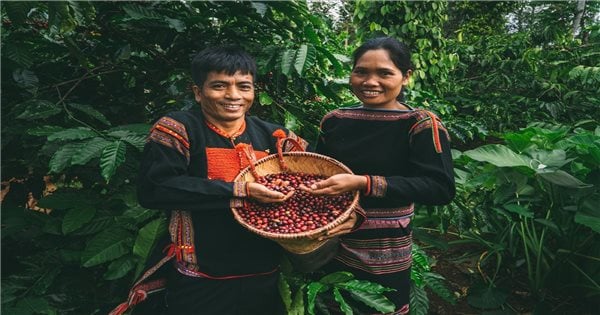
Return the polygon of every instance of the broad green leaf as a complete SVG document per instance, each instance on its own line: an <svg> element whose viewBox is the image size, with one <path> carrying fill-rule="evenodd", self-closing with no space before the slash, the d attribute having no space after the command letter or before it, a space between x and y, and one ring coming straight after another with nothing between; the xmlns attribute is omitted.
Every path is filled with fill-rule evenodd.
<svg viewBox="0 0 600 315"><path fill-rule="evenodd" d="M144 261L147 259L155 243L162 235L166 233L166 222L165 218L160 218L150 222L140 229L133 247L133 253L139 257Z"/></svg>
<svg viewBox="0 0 600 315"><path fill-rule="evenodd" d="M67 143L54 153L52 157L49 162L49 173L59 173L69 166L71 165L72 158L75 153L81 148L80 143Z"/></svg>
<svg viewBox="0 0 600 315"><path fill-rule="evenodd" d="M3 48L2 54L7 57L14 62L25 69L30 68L34 63L33 59L30 54L30 51L26 48L16 43L12 43L11 45L3 45L2 50Z"/></svg>
<svg viewBox="0 0 600 315"><path fill-rule="evenodd" d="M252 1L251 4L251 5L261 17L265 17L264 16L268 8L266 4Z"/></svg>
<svg viewBox="0 0 600 315"><path fill-rule="evenodd" d="M7 1L3 3L3 7L6 11L8 17L11 21L13 25L20 26L24 23L26 19L29 12L34 4L35 3L24 1ZM12 45L3 45L3 49L5 49ZM5 53L5 51L2 52Z"/></svg>
<svg viewBox="0 0 600 315"><path fill-rule="evenodd" d="M340 283L336 283L335 285L340 288L350 291L358 291L376 294L380 294L386 292L395 291L395 289L385 287L377 283L363 280L352 279L348 281Z"/></svg>
<svg viewBox="0 0 600 315"><path fill-rule="evenodd" d="M491 309L498 308L506 302L507 297L507 293L497 288L484 285L477 287L477 286L470 288L467 298L467 302L472 306L482 309Z"/></svg>
<svg viewBox="0 0 600 315"><path fill-rule="evenodd" d="M499 167L514 167L521 166L530 167L530 159L527 157L516 153L504 145L494 144L488 145L464 152L464 154L477 161L483 162L487 162Z"/></svg>
<svg viewBox="0 0 600 315"><path fill-rule="evenodd" d="M37 295L43 295L49 293L48 289L52 284L55 280L57 276L62 270L57 266L49 266L40 274L38 274L38 277L35 282L31 289L31 291Z"/></svg>
<svg viewBox="0 0 600 315"><path fill-rule="evenodd" d="M411 285L410 296L410 315L427 315L429 308L429 301L426 290L423 288Z"/></svg>
<svg viewBox="0 0 600 315"><path fill-rule="evenodd" d="M56 115L62 111L61 107L51 102L44 100L33 99L19 105L24 105L25 108L22 111L16 118L18 119L31 120L46 118Z"/></svg>
<svg viewBox="0 0 600 315"><path fill-rule="evenodd" d="M130 4L123 7L123 10L127 13L130 18L138 20L141 19L159 19L163 17L158 13L152 12L154 11L148 8L150 7L147 7L135 4Z"/></svg>
<svg viewBox="0 0 600 315"><path fill-rule="evenodd" d="M84 206L80 207L72 208L68 210L63 219L62 227L62 231L65 235L70 233L78 229L84 225L92 220L96 213L96 208L91 206Z"/></svg>
<svg viewBox="0 0 600 315"><path fill-rule="evenodd" d="M19 86L32 91L36 91L39 83L39 80L35 73L32 71L24 69L18 69L13 72L13 79L17 82Z"/></svg>
<svg viewBox="0 0 600 315"><path fill-rule="evenodd" d="M289 76L291 72L292 66L294 62L294 57L295 55L294 50L288 49L286 50L285 50L282 56L281 63L281 71L283 75Z"/></svg>
<svg viewBox="0 0 600 315"><path fill-rule="evenodd" d="M327 275L322 278L318 281L324 284L335 284L345 282L354 279L354 275L352 273L344 271L338 271L340 272L335 272Z"/></svg>
<svg viewBox="0 0 600 315"><path fill-rule="evenodd" d="M598 206L600 203L600 198L596 196L586 198L581 204L575 216L574 220L578 223L586 226L590 228L597 233L600 233L600 207Z"/></svg>
<svg viewBox="0 0 600 315"><path fill-rule="evenodd" d="M106 229L114 225L116 221L114 216L104 217L94 219L80 229L71 234L73 235L89 235L97 233Z"/></svg>
<svg viewBox="0 0 600 315"><path fill-rule="evenodd" d="M456 304L456 300L452 291L450 291L444 282L445 278L437 273L429 272L424 272L424 278L425 282L428 288L432 291L438 296L445 300L447 302L453 305Z"/></svg>
<svg viewBox="0 0 600 315"><path fill-rule="evenodd" d="M174 19L166 17L165 18L170 28L174 29L178 32L181 33L185 31L186 30L186 26L184 22L178 19Z"/></svg>
<svg viewBox="0 0 600 315"><path fill-rule="evenodd" d="M552 167L557 169L560 168L574 159L567 159L565 150L555 149L557 150L547 151L538 150L530 154L534 161L539 163L538 168L543 165L545 167Z"/></svg>
<svg viewBox="0 0 600 315"><path fill-rule="evenodd" d="M292 303L292 299L291 295L292 295L291 289L289 284L283 275L280 275L278 282L278 287L280 295L288 313L291 309Z"/></svg>
<svg viewBox="0 0 600 315"><path fill-rule="evenodd" d="M288 315L305 315L304 298L304 286L301 286L296 293L289 312Z"/></svg>
<svg viewBox="0 0 600 315"><path fill-rule="evenodd" d="M260 92L259 97L259 103L264 106L266 105L270 105L273 103L273 99L269 96L267 92Z"/></svg>
<svg viewBox="0 0 600 315"><path fill-rule="evenodd" d="M45 313L50 310L53 309L50 305L47 300L41 297L32 297L26 296L18 301L16 305L17 309L30 311L23 314L36 314Z"/></svg>
<svg viewBox="0 0 600 315"><path fill-rule="evenodd" d="M296 71L299 75L302 75L303 71L307 65L308 53L308 49L309 51L308 45L304 44L303 43L297 51L296 50L296 55L294 63L294 67Z"/></svg>
<svg viewBox="0 0 600 315"><path fill-rule="evenodd" d="M84 127L73 128L67 129L60 131L48 136L47 141L58 141L81 140L96 137L98 134L94 131L88 128Z"/></svg>
<svg viewBox="0 0 600 315"><path fill-rule="evenodd" d="M509 211L528 218L533 218L534 214L531 210L526 207L516 204L507 204L503 206L505 209Z"/></svg>
<svg viewBox="0 0 600 315"><path fill-rule="evenodd" d="M66 129L62 128L64 127L56 126L51 126L45 125L47 126L41 126L32 128L27 130L27 134L33 135L36 136L48 136L55 133Z"/></svg>
<svg viewBox="0 0 600 315"><path fill-rule="evenodd" d="M98 121L107 126L111 125L107 118L106 118L104 114L95 109L91 106L87 104L69 103L68 106L80 112L85 114L90 117Z"/></svg>
<svg viewBox="0 0 600 315"><path fill-rule="evenodd" d="M107 183L111 181L110 180L115 173L117 168L125 161L126 146L123 141L117 140L110 144L105 147L100 158L101 173Z"/></svg>
<svg viewBox="0 0 600 315"><path fill-rule="evenodd" d="M537 174L538 176L547 181L559 186L571 188L584 188L591 187L594 185L587 184L574 177L568 173L562 170L553 171L549 172L545 171L538 171Z"/></svg>
<svg viewBox="0 0 600 315"><path fill-rule="evenodd" d="M108 130L109 133L115 131L120 131L124 130L127 131L140 135L147 135L151 129L152 125L148 124L143 124L139 123L141 124L132 124L116 126Z"/></svg>
<svg viewBox="0 0 600 315"><path fill-rule="evenodd" d="M84 165L91 160L100 156L105 147L111 143L111 142L100 137L97 137L83 141L79 149L72 157L71 164L74 165Z"/></svg>
<svg viewBox="0 0 600 315"><path fill-rule="evenodd" d="M396 308L395 304L388 299L388 298L381 294L362 291L358 291L350 290L351 295L354 299L359 301L369 306L370 307L375 309L382 313L389 313L393 312Z"/></svg>
<svg viewBox="0 0 600 315"><path fill-rule="evenodd" d="M316 298L319 293L328 289L327 286L326 286L319 282L311 282L307 287L307 301L308 313L312 315L314 315L315 301Z"/></svg>
<svg viewBox="0 0 600 315"><path fill-rule="evenodd" d="M136 263L135 259L131 256L127 255L120 258L110 263L107 270L103 275L103 279L108 280L114 280L119 279L123 277L128 273L135 267Z"/></svg>
<svg viewBox="0 0 600 315"><path fill-rule="evenodd" d="M119 139L131 145L141 152L145 146L147 137L143 135L139 135L131 134L132 135L127 135Z"/></svg>
<svg viewBox="0 0 600 315"><path fill-rule="evenodd" d="M288 111L286 111L284 121L285 119L285 124L284 124L287 129L297 132L300 128L300 123L298 118Z"/></svg>
<svg viewBox="0 0 600 315"><path fill-rule="evenodd" d="M132 237L131 233L125 230L118 228L113 228L102 231L89 241L83 253L81 262L83 267L92 267L118 258L130 252L130 245Z"/></svg>
<svg viewBox="0 0 600 315"><path fill-rule="evenodd" d="M352 315L353 313L352 309L350 306L343 297L341 293L337 287L333 287L333 292L335 301L337 301L340 307L340 310L346 315Z"/></svg>

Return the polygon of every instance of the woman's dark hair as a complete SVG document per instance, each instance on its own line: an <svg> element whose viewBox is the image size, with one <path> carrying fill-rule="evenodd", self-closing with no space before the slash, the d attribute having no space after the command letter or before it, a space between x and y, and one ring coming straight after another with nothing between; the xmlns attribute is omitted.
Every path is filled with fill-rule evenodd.
<svg viewBox="0 0 600 315"><path fill-rule="evenodd" d="M236 46L218 46L207 48L201 51L193 58L191 66L191 73L194 83L199 86L203 85L207 77L208 73L212 71L217 72L223 72L228 75L232 75L239 71L243 74L250 74L255 77L257 69L255 59L241 48Z"/></svg>
<svg viewBox="0 0 600 315"><path fill-rule="evenodd" d="M388 51L391 59L397 68L401 70L402 74L406 75L407 71L412 69L410 52L407 46L403 43L391 37L377 37L367 41L354 51L353 58L353 67L356 66L357 60L364 55L367 51L381 49Z"/></svg>

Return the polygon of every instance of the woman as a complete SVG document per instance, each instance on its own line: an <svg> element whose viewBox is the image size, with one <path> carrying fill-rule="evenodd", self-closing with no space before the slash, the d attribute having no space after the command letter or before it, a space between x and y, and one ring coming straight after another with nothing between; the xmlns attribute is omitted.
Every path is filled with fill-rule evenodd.
<svg viewBox="0 0 600 315"><path fill-rule="evenodd" d="M360 190L362 194L360 203L367 216L363 223L353 220L341 226L328 236L340 235L341 245L336 257L323 268L327 272L344 270L352 272L357 278L372 281L396 290L386 295L396 306L396 311L390 314L409 314L409 302L412 232L409 224L413 213L414 203L429 205L449 204L455 193L453 170L448 134L438 118L430 112L413 108L401 101L402 89L408 84L411 73L410 54L406 46L393 38L383 37L367 41L354 52L354 64L350 79L351 88L362 104L356 107L335 110L327 114L321 122L321 134L317 144L317 152L333 157L351 168L356 175L338 174L311 186L308 190L317 195L337 195L347 191ZM372 314L377 312L363 305L355 305L362 314Z"/></svg>

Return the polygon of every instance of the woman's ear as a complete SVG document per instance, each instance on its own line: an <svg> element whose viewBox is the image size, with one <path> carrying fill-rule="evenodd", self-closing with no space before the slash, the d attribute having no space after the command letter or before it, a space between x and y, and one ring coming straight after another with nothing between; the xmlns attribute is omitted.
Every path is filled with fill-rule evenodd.
<svg viewBox="0 0 600 315"><path fill-rule="evenodd" d="M412 70L408 69L410 70L407 70L403 77L402 85L405 86L409 83L411 75L412 75Z"/></svg>

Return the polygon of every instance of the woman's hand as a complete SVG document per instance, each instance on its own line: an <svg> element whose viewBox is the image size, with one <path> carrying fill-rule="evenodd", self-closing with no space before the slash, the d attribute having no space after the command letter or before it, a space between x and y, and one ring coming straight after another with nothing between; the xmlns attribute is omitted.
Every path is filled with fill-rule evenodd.
<svg viewBox="0 0 600 315"><path fill-rule="evenodd" d="M292 191L286 195L280 192L269 189L263 185L253 182L249 182L248 187L249 197L259 202L264 203L281 203L287 200L292 196L294 192Z"/></svg>
<svg viewBox="0 0 600 315"><path fill-rule="evenodd" d="M339 195L346 192L360 190L364 190L367 184L367 180L365 176L362 176L350 174L337 174L318 182L309 187L303 186L299 188L314 195L333 196Z"/></svg>
<svg viewBox="0 0 600 315"><path fill-rule="evenodd" d="M339 225L323 233L318 233L320 234L308 238L314 239L318 239L320 241L332 238L349 233L353 230L358 220L357 214L353 211L347 219Z"/></svg>

